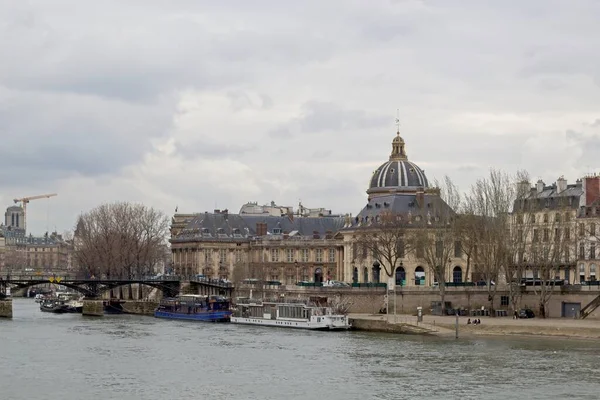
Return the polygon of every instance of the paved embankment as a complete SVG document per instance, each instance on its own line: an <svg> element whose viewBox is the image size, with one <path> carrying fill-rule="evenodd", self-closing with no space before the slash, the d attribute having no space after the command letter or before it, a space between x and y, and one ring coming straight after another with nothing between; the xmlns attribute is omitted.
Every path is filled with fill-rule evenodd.
<svg viewBox="0 0 600 400"><path fill-rule="evenodd" d="M489 317L478 317L481 321L480 325L467 324L469 317L459 317L459 336L491 335L496 336L511 335L549 337L567 337L583 339L600 339L600 320L589 320L554 318L542 319L538 318L528 319L515 319L508 317L493 318ZM456 316L437 316L425 315L419 326L432 326L439 331L432 334L454 334ZM416 321L417 316L403 315L397 315L397 321ZM393 320L394 316L390 314L389 319ZM386 315L381 317L385 319Z"/></svg>
<svg viewBox="0 0 600 400"><path fill-rule="evenodd" d="M416 317L404 316L396 318L390 315L389 322L385 315L377 314L349 314L349 320L355 330L377 332L383 332L405 334L432 335L430 334L446 336L454 333L454 331L443 327L433 325L429 323L417 323Z"/></svg>

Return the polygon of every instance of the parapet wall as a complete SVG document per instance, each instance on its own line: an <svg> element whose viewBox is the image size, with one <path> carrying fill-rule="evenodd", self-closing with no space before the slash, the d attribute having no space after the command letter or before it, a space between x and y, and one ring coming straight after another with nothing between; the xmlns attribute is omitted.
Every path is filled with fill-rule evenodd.
<svg viewBox="0 0 600 400"><path fill-rule="evenodd" d="M264 289L252 289L253 298L283 296L289 298L300 298L312 296L322 296L349 304L351 313L376 313L385 308L386 288L342 288L282 286L278 288ZM417 307L422 307L423 314L430 314L431 303L440 301L439 289L434 287L421 287L419 288L404 288L389 292L390 307L388 312L393 313L395 309L398 314L416 314ZM547 316L552 317L561 317L563 303L580 303L582 309L600 294L600 288L564 288L556 287L548 303ZM489 307L488 294L486 287L450 287L446 289L445 301L450 302L453 308L478 309ZM530 308L537 314L539 307L539 295L530 287L525 287L520 294L519 308ZM494 298L494 309L510 311L511 305L501 305L501 296L508 296L509 292L504 288L499 287ZM250 288L239 287L236 291L236 296L246 297L250 295ZM595 312L589 315L588 319L600 318L600 308Z"/></svg>

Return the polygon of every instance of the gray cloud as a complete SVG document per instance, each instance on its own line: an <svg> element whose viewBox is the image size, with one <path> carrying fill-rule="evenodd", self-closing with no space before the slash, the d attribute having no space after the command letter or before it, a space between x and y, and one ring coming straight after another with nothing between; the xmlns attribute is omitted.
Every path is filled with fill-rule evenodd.
<svg viewBox="0 0 600 400"><path fill-rule="evenodd" d="M357 110L345 109L339 105L329 102L310 101L304 104L299 117L293 119L286 124L277 127L270 131L270 136L275 137L283 138L299 134L316 134L328 131L339 132L349 129L364 129L380 127L390 124L391 117L376 115L371 115L363 110Z"/></svg>
<svg viewBox="0 0 600 400"><path fill-rule="evenodd" d="M582 0L575 6L560 0L532 0L516 5L512 2L397 0L376 2L321 1L285 2L274 0L217 2L144 0L91 2L80 8L75 0L0 2L0 181L6 193L32 193L56 189L61 195L57 218L70 228L75 214L102 201L122 199L144 202L171 212L176 203L192 212L221 207L236 209L245 201L265 199L294 205L300 197L305 204L356 213L363 206L369 174L387 159L395 129L393 121L397 107L401 110L402 130L410 159L424 167L430 179L448 174L464 189L491 166L511 171L521 167L547 179L564 173L574 179L599 158L597 106L600 102L599 2ZM42 227L32 207L31 227ZM197 185L188 184L192 175Z"/></svg>

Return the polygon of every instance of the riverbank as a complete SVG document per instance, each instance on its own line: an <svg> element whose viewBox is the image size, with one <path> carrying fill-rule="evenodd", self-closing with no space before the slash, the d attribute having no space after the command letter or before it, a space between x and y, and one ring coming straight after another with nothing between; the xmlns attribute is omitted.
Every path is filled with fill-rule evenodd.
<svg viewBox="0 0 600 400"><path fill-rule="evenodd" d="M509 317L494 318L486 317L478 317L481 321L480 325L467 324L469 317L459 317L459 336L504 336L508 335L515 336L561 337L584 339L600 339L600 321L592 320L564 319L513 319ZM450 336L455 335L455 328L456 316L437 316L425 315L422 322L418 323L416 316L406 315L391 316L367 314L350 314L350 318L357 321L380 321L376 324L371 324L375 328L371 331L380 331L395 332L394 325L413 326L423 330L410 332L398 330L398 333L412 333L417 334L422 333L440 336ZM369 331L370 324L361 323L359 329ZM380 328L385 326L390 327L386 330Z"/></svg>

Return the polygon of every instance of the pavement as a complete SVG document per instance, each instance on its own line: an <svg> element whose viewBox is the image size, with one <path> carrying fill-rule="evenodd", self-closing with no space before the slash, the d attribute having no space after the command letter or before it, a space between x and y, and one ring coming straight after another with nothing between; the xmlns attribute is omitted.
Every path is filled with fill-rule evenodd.
<svg viewBox="0 0 600 400"><path fill-rule="evenodd" d="M546 336L567 337L587 339L600 339L600 320L553 318L542 319L538 318L524 319L514 319L510 317L477 317L482 323L478 325L466 324L469 318L473 321L474 317L459 317L459 331L461 336L468 335L511 335L534 336ZM403 314L386 316L381 314L350 314L350 318L388 320L389 324L400 323L410 324L427 328L440 335L444 336L454 334L456 320L456 316L441 316L423 315L423 322L417 322L417 316Z"/></svg>

